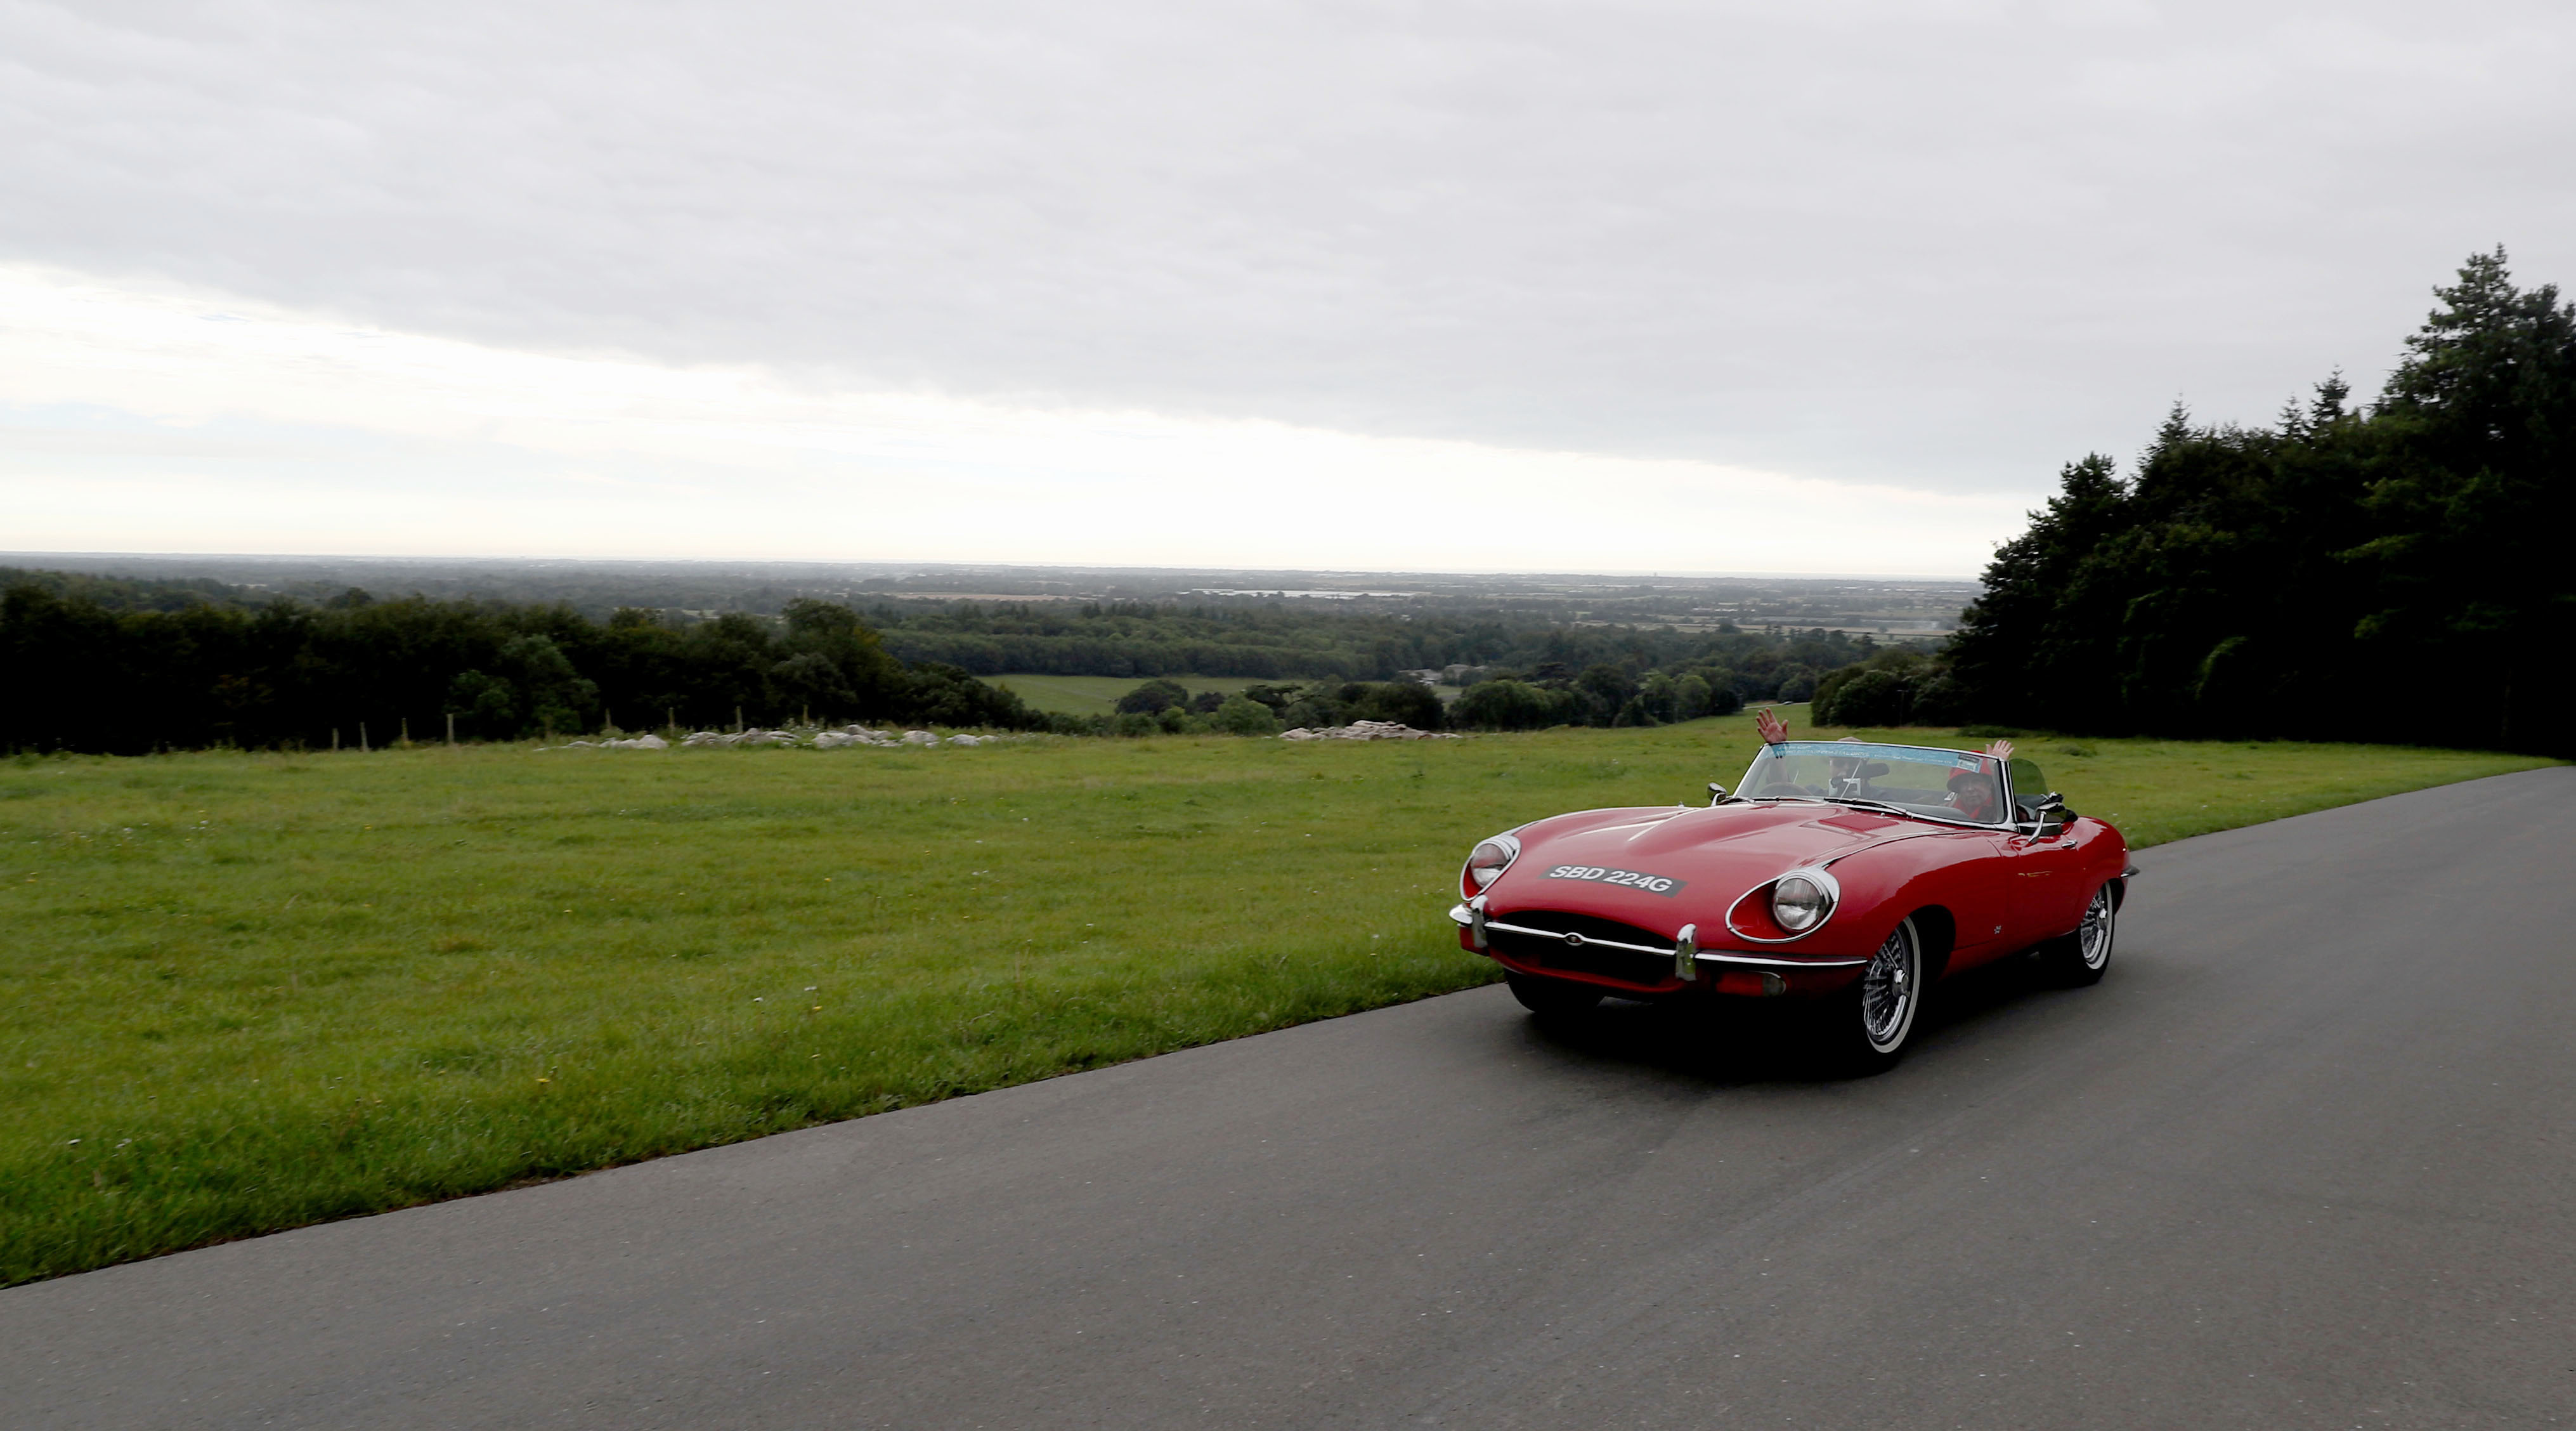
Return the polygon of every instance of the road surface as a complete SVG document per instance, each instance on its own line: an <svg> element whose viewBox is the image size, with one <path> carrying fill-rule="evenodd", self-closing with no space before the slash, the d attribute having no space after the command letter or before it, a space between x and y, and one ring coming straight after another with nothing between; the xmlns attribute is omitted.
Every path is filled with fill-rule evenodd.
<svg viewBox="0 0 2576 1431"><path fill-rule="evenodd" d="M1958 989L1899 1070L1856 1082L1819 1077L1755 1026L1710 1026L1623 1004L1573 1036L1549 1035L1495 987L1038 1084L543 1186L265 1238L0 1292L0 1423L13 1427L2034 1427L2535 1427L2576 1424L2576 769L2557 768L2428 791L2146 851L2109 978L2089 991L2043 990L2010 973Z"/></svg>

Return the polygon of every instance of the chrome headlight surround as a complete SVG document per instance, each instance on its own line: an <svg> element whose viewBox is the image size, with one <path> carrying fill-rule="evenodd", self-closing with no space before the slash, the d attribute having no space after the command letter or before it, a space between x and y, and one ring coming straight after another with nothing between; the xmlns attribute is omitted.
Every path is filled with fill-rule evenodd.
<svg viewBox="0 0 2576 1431"><path fill-rule="evenodd" d="M1725 922L1730 932L1747 941L1760 944L1783 944L1807 937L1827 924L1839 906L1842 893L1838 882L1829 870L1821 866L1803 866L1785 872L1781 875L1749 890L1729 908ZM1813 888L1820 901L1812 918L1803 925L1794 928L1778 913L1780 888L1794 880L1803 882ZM1763 899L1772 924L1786 932L1780 938L1748 933L1737 925L1736 914L1747 902L1758 897Z"/></svg>
<svg viewBox="0 0 2576 1431"><path fill-rule="evenodd" d="M1521 845L1515 836L1505 833L1489 837L1473 847L1460 872L1460 888L1470 897L1480 894L1491 886L1521 855Z"/></svg>
<svg viewBox="0 0 2576 1431"><path fill-rule="evenodd" d="M1791 934L1803 934L1822 924L1832 911L1833 901L1826 882L1809 873L1795 872L1783 876L1773 884L1770 904L1773 921Z"/></svg>

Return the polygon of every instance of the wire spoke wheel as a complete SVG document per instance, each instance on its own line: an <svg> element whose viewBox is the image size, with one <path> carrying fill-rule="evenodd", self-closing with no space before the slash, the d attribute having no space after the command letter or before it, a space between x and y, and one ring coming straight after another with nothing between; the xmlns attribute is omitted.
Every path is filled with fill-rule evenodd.
<svg viewBox="0 0 2576 1431"><path fill-rule="evenodd" d="M2111 957L2115 940L2119 893L2113 882L2105 882L2088 900L2077 929L2039 945L2037 955L2041 969L2050 981L2069 987L2084 987L2100 981Z"/></svg>
<svg viewBox="0 0 2576 1431"><path fill-rule="evenodd" d="M2076 936L2078 958L2087 970L2099 971L2106 965L2112 948L2115 904L2110 886L2106 882L2089 901Z"/></svg>
<svg viewBox="0 0 2576 1431"><path fill-rule="evenodd" d="M1890 1058L1901 1049L1909 1035L1921 998L1921 964L1919 944L1911 918L1900 923L1876 952L1858 983L1858 1009L1862 1036L1872 1053Z"/></svg>

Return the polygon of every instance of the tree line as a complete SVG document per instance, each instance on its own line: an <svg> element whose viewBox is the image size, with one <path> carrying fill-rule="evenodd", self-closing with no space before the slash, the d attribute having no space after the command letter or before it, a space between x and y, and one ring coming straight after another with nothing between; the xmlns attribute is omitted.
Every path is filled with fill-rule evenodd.
<svg viewBox="0 0 2576 1431"><path fill-rule="evenodd" d="M864 618L883 634L888 651L908 660L936 660L980 675L1013 672L1151 677L1179 675L1240 676L1263 681L1388 681L1404 671L1460 665L1525 672L1546 668L1572 673L1607 664L1638 678L1649 671L1710 664L1743 673L1755 693L1766 699L1774 692L1761 681L1777 665L1808 665L1818 673L1856 658L1848 643L1831 650L1814 648L1808 632L1746 632L1729 623L1698 631L1667 626L1583 625L1507 610L1384 612L1335 610L1323 604L1067 603L966 601L938 607L884 604L866 607Z"/></svg>
<svg viewBox="0 0 2576 1431"><path fill-rule="evenodd" d="M2576 567L2558 553L2576 510L2576 312L2552 286L2518 289L2501 250L2470 258L2368 406L2336 375L2265 427L2197 423L2177 405L2129 475L2097 453L2065 467L2059 493L1996 555L1958 633L1940 650L1833 632L1573 625L1501 612L1346 613L1263 604L965 602L868 609L799 598L778 617L623 609L598 622L565 605L373 598L355 589L323 602L261 597L216 583L0 572L0 650L14 693L0 708L0 748L129 752L226 744L271 747L433 734L493 739L600 729L846 719L1102 732L1339 724L1362 717L1476 729L1655 724L1810 697L1820 725L1993 724L2080 732L2412 741L2576 754L2567 630L2576 613ZM1009 670L1144 676L1237 675L1257 681L1234 701L1178 700L1105 718L1048 717L974 677ZM1484 676L1444 712L1402 670L1477 666Z"/></svg>
<svg viewBox="0 0 2576 1431"><path fill-rule="evenodd" d="M780 620L733 614L691 623L628 609L597 623L568 607L375 598L353 589L323 605L281 600L254 609L199 601L174 608L119 608L79 585L16 580L0 596L0 654L16 694L0 706L0 749L131 753L214 746L319 748L445 736L483 740L588 732L614 724L630 729L859 720L1020 729L1050 729L1052 719L949 665L899 662L848 607L813 600L792 602Z"/></svg>
<svg viewBox="0 0 2576 1431"><path fill-rule="evenodd" d="M1750 700L1804 701L1836 672L1862 669L1864 662L1892 657L1918 665L1928 659L1918 648L1879 648L1871 637L1817 629L1774 637L1736 631L1701 643L1700 659L1662 668L1600 661L1576 671L1558 662L1487 670L1444 708L1435 691L1417 681L1253 684L1234 695L1208 692L1193 696L1175 680L1149 679L1122 698L1106 730L1121 734L1213 732L1268 734L1287 728L1340 726L1359 720L1395 721L1425 730L1523 730L1565 726L1653 726L1735 713Z"/></svg>
<svg viewBox="0 0 2576 1431"><path fill-rule="evenodd" d="M2467 260L2372 404L2358 408L2339 373L2265 427L2197 423L2177 404L2129 476L2099 453L2066 466L2060 491L1984 572L1985 591L1937 661L1886 656L1823 683L1816 718L1838 724L1985 722L2079 732L2396 741L2576 755L2576 691L2570 688L2576 569L2563 550L2576 517L2576 312L2552 286L2518 289L2501 249Z"/></svg>
<svg viewBox="0 0 2576 1431"><path fill-rule="evenodd" d="M867 612L815 599L790 600L779 617L733 612L706 618L628 607L596 621L565 603L377 598L354 587L317 603L198 580L141 580L44 571L0 571L0 655L23 698L0 705L0 749L131 753L213 746L323 748L402 738L516 739L597 731L855 720L1116 734L1182 729L1247 733L1384 718L1426 728L1518 729L1561 724L1649 724L1735 710L1747 699L1803 699L1825 672L1878 651L1871 638L1832 633L1521 626L1485 617L1424 617L1417 632L1401 617L1127 602L1071 609L971 602L924 612ZM1020 666L1092 674L1244 675L1259 678L1223 721L1185 698L1095 718L1037 712L958 665L924 656L923 629L975 640L1053 642L1054 659ZM1451 714L1418 682L1393 678L1411 662L1470 656L1505 657ZM891 614L934 623L881 633L875 622Z"/></svg>

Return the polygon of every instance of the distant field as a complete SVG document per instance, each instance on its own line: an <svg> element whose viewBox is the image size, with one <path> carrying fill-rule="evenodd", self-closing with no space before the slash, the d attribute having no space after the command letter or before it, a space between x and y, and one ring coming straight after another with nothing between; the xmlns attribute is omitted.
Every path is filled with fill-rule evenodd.
<svg viewBox="0 0 2576 1431"><path fill-rule="evenodd" d="M1050 712L1080 715L1100 715L1113 713L1116 701L1152 677L1069 676L1045 674L1016 673L981 678L989 684L1014 691L1032 708ZM1206 677L1185 675L1159 678L1176 681L1195 694L1208 690L1232 694L1261 681L1245 677ZM1301 680L1284 679L1273 684L1304 684Z"/></svg>
<svg viewBox="0 0 2576 1431"><path fill-rule="evenodd" d="M1702 800L1707 779L1734 781L1756 744L1747 719L1735 717L1655 730L1565 730L1437 743L1294 743L1207 737L899 749L534 753L522 745L331 754L22 759L0 768L0 1283L22 1281L206 1242L566 1174L1053 1075L1474 985L1493 967L1458 951L1444 915L1462 852L1480 835L1564 808ZM2396 748L2036 740L2024 744L2078 809L2114 816L2140 845L2544 761Z"/></svg>
<svg viewBox="0 0 2576 1431"><path fill-rule="evenodd" d="M981 678L991 684L1012 690L1034 709L1064 714L1099 715L1113 712L1116 701L1149 678L1103 677L1016 673ZM1245 677L1206 677L1190 675L1160 678L1177 681L1195 694L1209 690L1233 694L1252 684L1295 686L1307 685L1312 678L1283 678L1267 682ZM1454 700L1462 688L1436 685L1431 688L1444 703Z"/></svg>

